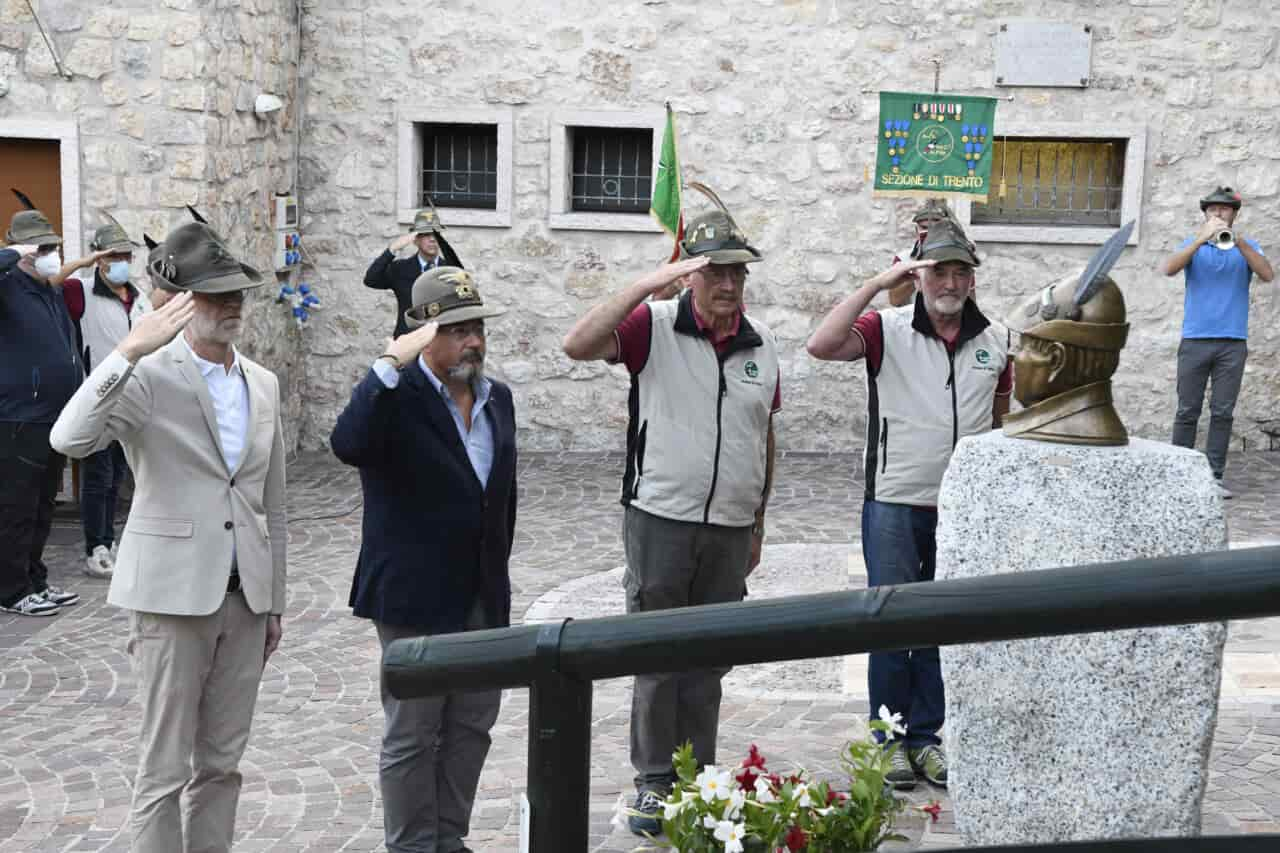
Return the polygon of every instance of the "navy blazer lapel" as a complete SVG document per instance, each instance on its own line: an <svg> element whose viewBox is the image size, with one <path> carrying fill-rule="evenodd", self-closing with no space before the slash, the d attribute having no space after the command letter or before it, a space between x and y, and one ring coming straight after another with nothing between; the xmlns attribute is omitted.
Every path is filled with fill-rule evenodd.
<svg viewBox="0 0 1280 853"><path fill-rule="evenodd" d="M494 438L494 455L493 464L486 490L502 487L501 482L504 476L500 473L507 464L507 452L509 447L513 447L515 440L514 406L508 393L501 392L499 384L494 382L486 409L489 416Z"/></svg>

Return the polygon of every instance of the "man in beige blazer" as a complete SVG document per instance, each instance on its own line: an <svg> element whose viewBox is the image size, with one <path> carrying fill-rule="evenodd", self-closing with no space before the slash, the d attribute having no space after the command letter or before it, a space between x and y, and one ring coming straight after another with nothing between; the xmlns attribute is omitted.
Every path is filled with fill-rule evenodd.
<svg viewBox="0 0 1280 853"><path fill-rule="evenodd" d="M235 351L244 290L261 284L261 274L235 260L209 226L194 222L172 231L152 262L152 271L183 292L159 310L140 318L113 352L104 357L59 416L49 441L60 452L80 459L119 440L135 475L136 487L107 600L133 612L128 648L138 676L142 723L131 819L135 853L224 853L231 850L241 777L237 766L245 749L262 670L280 638L286 575L285 458L277 377Z"/></svg>

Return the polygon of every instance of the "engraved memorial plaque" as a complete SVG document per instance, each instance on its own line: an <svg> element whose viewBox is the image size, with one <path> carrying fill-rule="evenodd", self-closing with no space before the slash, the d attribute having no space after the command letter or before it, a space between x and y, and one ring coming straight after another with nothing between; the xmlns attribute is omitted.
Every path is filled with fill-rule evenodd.
<svg viewBox="0 0 1280 853"><path fill-rule="evenodd" d="M995 86L1087 87L1089 83L1092 26L1082 24L1023 19L1002 21L996 34L995 53Z"/></svg>

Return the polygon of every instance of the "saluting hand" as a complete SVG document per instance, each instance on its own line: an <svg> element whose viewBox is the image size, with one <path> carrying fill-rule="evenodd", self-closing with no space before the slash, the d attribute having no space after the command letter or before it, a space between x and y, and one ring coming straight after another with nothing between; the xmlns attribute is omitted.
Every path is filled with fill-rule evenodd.
<svg viewBox="0 0 1280 853"><path fill-rule="evenodd" d="M382 354L392 356L395 360L397 369L402 369L410 364L433 340L438 330L438 322L432 321L393 340L388 340Z"/></svg>
<svg viewBox="0 0 1280 853"><path fill-rule="evenodd" d="M129 332L116 348L133 364L172 341L192 319L195 309L191 292L182 292L157 310L145 313L136 320Z"/></svg>
<svg viewBox="0 0 1280 853"><path fill-rule="evenodd" d="M913 281L915 270L920 268L935 266L936 260L905 260L893 265L887 270L874 277L871 282L875 284L879 290L891 289L909 281Z"/></svg>
<svg viewBox="0 0 1280 853"><path fill-rule="evenodd" d="M390 243L388 248L393 254L398 252L413 243L417 235L411 232L399 236Z"/></svg>
<svg viewBox="0 0 1280 853"><path fill-rule="evenodd" d="M708 257L702 256L665 264L638 280L637 285L645 289L649 295L656 299L670 298L681 291L680 278L704 267L710 262Z"/></svg>

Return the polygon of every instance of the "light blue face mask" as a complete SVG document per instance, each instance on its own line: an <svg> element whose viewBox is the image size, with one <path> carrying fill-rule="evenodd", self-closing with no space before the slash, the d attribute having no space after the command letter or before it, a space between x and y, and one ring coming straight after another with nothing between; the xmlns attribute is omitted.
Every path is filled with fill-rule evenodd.
<svg viewBox="0 0 1280 853"><path fill-rule="evenodd" d="M107 280L113 284L121 285L127 282L129 278L130 264L128 261L118 260L110 263L107 270L106 275Z"/></svg>

